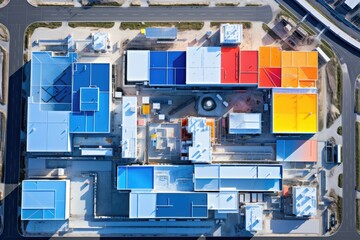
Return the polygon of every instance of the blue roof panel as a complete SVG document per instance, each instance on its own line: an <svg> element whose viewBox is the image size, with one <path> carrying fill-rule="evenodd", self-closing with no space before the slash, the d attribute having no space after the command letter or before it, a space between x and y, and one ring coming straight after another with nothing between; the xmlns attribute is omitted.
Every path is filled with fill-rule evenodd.
<svg viewBox="0 0 360 240"><path fill-rule="evenodd" d="M169 51L168 54L168 68L185 68L186 66L186 51Z"/></svg>
<svg viewBox="0 0 360 240"><path fill-rule="evenodd" d="M150 85L165 85L167 84L167 80L166 77L167 73L166 69L151 69L150 72Z"/></svg>
<svg viewBox="0 0 360 240"><path fill-rule="evenodd" d="M170 218L174 217L175 218L207 218L208 209L207 206L208 203L207 198L207 193L158 193L156 201L156 217L161 218L169 217Z"/></svg>
<svg viewBox="0 0 360 240"><path fill-rule="evenodd" d="M154 175L153 177L154 173L153 167L144 167L140 166L138 167L134 167L118 166L117 170L117 189L120 190L142 189L153 189Z"/></svg>
<svg viewBox="0 0 360 240"><path fill-rule="evenodd" d="M68 186L67 185L69 181L57 180L26 180L22 182L22 195L21 212L21 216L22 220L64 220L68 218L68 214L67 197L67 190Z"/></svg>
<svg viewBox="0 0 360 240"><path fill-rule="evenodd" d="M167 52L165 51L150 51L150 68L167 68Z"/></svg>

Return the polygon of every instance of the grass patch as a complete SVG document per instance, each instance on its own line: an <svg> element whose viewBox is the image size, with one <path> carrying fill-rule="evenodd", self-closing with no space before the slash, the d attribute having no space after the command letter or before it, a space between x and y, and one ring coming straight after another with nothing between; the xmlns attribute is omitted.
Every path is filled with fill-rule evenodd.
<svg viewBox="0 0 360 240"><path fill-rule="evenodd" d="M113 22L70 22L68 23L69 27L73 28L80 27L88 27L105 28L111 28L113 27L115 23Z"/></svg>
<svg viewBox="0 0 360 240"><path fill-rule="evenodd" d="M357 230L360 230L360 201L358 198L356 201L356 224Z"/></svg>
<svg viewBox="0 0 360 240"><path fill-rule="evenodd" d="M359 89L356 89L355 92L355 97L356 101L355 110L357 113L360 113L360 93Z"/></svg>
<svg viewBox="0 0 360 240"><path fill-rule="evenodd" d="M272 30L272 29L267 26L267 24L263 23L262 26L263 30L268 33L270 37L271 36L274 40L279 39L281 38Z"/></svg>
<svg viewBox="0 0 360 240"><path fill-rule="evenodd" d="M360 145L359 139L360 123L358 122L356 122L356 134L355 132L356 140L355 144L356 146L356 176L357 180L356 184L359 189L360 183L360 170L359 172L360 166L360 149L359 145Z"/></svg>
<svg viewBox="0 0 360 240"><path fill-rule="evenodd" d="M337 203L338 218L339 223L343 222L342 221L343 204L342 198L343 197L338 196L337 199L336 205Z"/></svg>
<svg viewBox="0 0 360 240"><path fill-rule="evenodd" d="M62 23L60 22L36 22L38 23L34 23L28 26L25 32L25 49L27 49L29 44L29 41L31 37L35 30L36 29L41 27L45 28L54 29L61 27Z"/></svg>
<svg viewBox="0 0 360 240"><path fill-rule="evenodd" d="M231 3L233 2L229 2L227 3L217 3L214 5L219 7L224 6L238 6L239 4L239 2L236 3L236 2Z"/></svg>
<svg viewBox="0 0 360 240"><path fill-rule="evenodd" d="M341 136L342 136L342 126L339 126L337 129L337 133Z"/></svg>
<svg viewBox="0 0 360 240"><path fill-rule="evenodd" d="M341 66L338 62L337 67L337 79L336 77L337 85L337 94L338 102L337 107L339 110L341 114L342 110L342 71Z"/></svg>
<svg viewBox="0 0 360 240"><path fill-rule="evenodd" d="M204 24L203 22L144 22L146 23L138 22L122 22L119 29L124 30L128 29L133 30L139 30L143 28L152 27L174 27L178 28L179 31L188 30L199 30L203 28Z"/></svg>
<svg viewBox="0 0 360 240"><path fill-rule="evenodd" d="M339 174L338 179L338 187L342 188L343 184L343 174Z"/></svg>
<svg viewBox="0 0 360 240"><path fill-rule="evenodd" d="M104 2L98 1L100 2L93 2L83 5L86 6L120 6L123 4L116 2Z"/></svg>
<svg viewBox="0 0 360 240"><path fill-rule="evenodd" d="M225 23L234 24L241 24L243 25L243 29L250 29L252 27L252 23L250 22L210 22L210 27L215 27L219 28L221 24L227 24Z"/></svg>
<svg viewBox="0 0 360 240"><path fill-rule="evenodd" d="M196 6L194 7L199 6L197 7L205 6L209 6L209 3L188 3L184 2L186 3L161 3L163 4L159 3L149 3L149 6Z"/></svg>
<svg viewBox="0 0 360 240"><path fill-rule="evenodd" d="M319 47L322 49L329 58L334 58L335 56L335 54L333 50L332 51L332 47L326 42L327 41L321 40Z"/></svg>
<svg viewBox="0 0 360 240"><path fill-rule="evenodd" d="M245 6L254 7L258 7L263 5L261 4L246 4Z"/></svg>

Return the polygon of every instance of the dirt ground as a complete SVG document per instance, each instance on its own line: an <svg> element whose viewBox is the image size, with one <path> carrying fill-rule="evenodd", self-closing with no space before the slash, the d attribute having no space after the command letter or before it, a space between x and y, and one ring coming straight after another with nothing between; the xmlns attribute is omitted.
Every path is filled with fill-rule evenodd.
<svg viewBox="0 0 360 240"><path fill-rule="evenodd" d="M337 96L337 84L336 80L337 72L337 64L338 64L335 59L333 59L327 64L326 68L327 80L327 100L328 98L327 105L327 111L328 109L327 118L327 127L330 127L336 119L340 116L340 112L338 108L339 100Z"/></svg>
<svg viewBox="0 0 360 240"><path fill-rule="evenodd" d="M0 24L0 41L6 41L10 40L8 38L9 36L7 31L5 27L3 26L5 25Z"/></svg>

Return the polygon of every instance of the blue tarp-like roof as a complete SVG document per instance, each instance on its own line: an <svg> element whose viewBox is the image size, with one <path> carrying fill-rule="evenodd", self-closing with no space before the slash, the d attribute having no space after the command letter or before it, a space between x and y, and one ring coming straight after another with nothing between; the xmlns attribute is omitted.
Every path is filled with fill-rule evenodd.
<svg viewBox="0 0 360 240"><path fill-rule="evenodd" d="M69 181L59 180L26 180L22 182L22 192L21 215L21 220L64 220L68 218L68 206L66 206L67 202L67 184L69 184Z"/></svg>
<svg viewBox="0 0 360 240"><path fill-rule="evenodd" d="M72 112L70 115L70 133L105 133L110 131L110 97L109 93L110 89L110 65L101 63L74 63L74 72L72 92L73 96ZM85 89L89 94L93 91L98 91L98 99L96 99L97 104L93 104L87 108L84 108L83 102L80 95L81 89ZM97 109L94 109L95 105L97 105ZM94 90L88 88L98 89Z"/></svg>
<svg viewBox="0 0 360 240"><path fill-rule="evenodd" d="M176 85L182 85L186 83L186 51L150 51L150 85L153 86Z"/></svg>
<svg viewBox="0 0 360 240"><path fill-rule="evenodd" d="M117 189L120 190L142 189L153 189L154 177L154 171L153 167L144 167L140 166L138 167L134 167L118 166L117 171Z"/></svg>
<svg viewBox="0 0 360 240"><path fill-rule="evenodd" d="M164 39L175 40L177 37L177 28L146 28L145 30L145 34L147 38L158 39Z"/></svg>

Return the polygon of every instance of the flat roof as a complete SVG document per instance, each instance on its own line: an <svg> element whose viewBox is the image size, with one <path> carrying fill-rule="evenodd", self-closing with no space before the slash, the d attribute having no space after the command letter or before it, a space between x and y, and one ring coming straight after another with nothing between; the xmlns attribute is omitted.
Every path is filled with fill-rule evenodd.
<svg viewBox="0 0 360 240"><path fill-rule="evenodd" d="M254 232L263 230L263 207L260 205L247 205L243 208L245 208L245 227L246 231Z"/></svg>
<svg viewBox="0 0 360 240"><path fill-rule="evenodd" d="M96 51L106 50L107 46L108 37L108 33L102 32L97 32L96 34L95 32L92 39L93 49Z"/></svg>
<svg viewBox="0 0 360 240"><path fill-rule="evenodd" d="M263 46L259 47L259 79L258 84L259 88L266 88L281 87L281 51L278 47L274 46Z"/></svg>
<svg viewBox="0 0 360 240"><path fill-rule="evenodd" d="M194 168L195 191L280 191L282 186L282 165L216 165L197 164Z"/></svg>
<svg viewBox="0 0 360 240"><path fill-rule="evenodd" d="M106 133L110 132L110 107L111 97L110 92L111 90L110 75L111 68L109 63L74 63L73 69L74 69L72 89L72 111L70 114L70 133Z"/></svg>
<svg viewBox="0 0 360 240"><path fill-rule="evenodd" d="M276 159L277 161L310 162L317 162L318 158L318 142L314 140L277 140L276 143Z"/></svg>
<svg viewBox="0 0 360 240"><path fill-rule="evenodd" d="M221 50L221 84L238 84L239 82L239 47L222 47Z"/></svg>
<svg viewBox="0 0 360 240"><path fill-rule="evenodd" d="M279 90L273 90L272 108L273 108L272 122L273 126L273 133L317 133L317 106L318 104L317 99L318 97L316 91L304 89L303 91L300 89L292 90L288 89L283 91Z"/></svg>
<svg viewBox="0 0 360 240"><path fill-rule="evenodd" d="M282 87L316 87L316 82L318 78L318 53L315 51L282 51Z"/></svg>
<svg viewBox="0 0 360 240"><path fill-rule="evenodd" d="M122 148L122 158L137 158L137 97L123 97L122 100L122 142L121 140Z"/></svg>
<svg viewBox="0 0 360 240"><path fill-rule="evenodd" d="M129 82L144 81L149 81L150 76L150 72L149 68L150 64L150 51L146 50L127 50L127 63L126 61L127 69L127 76L126 80Z"/></svg>
<svg viewBox="0 0 360 240"><path fill-rule="evenodd" d="M351 8L352 9L354 9L360 2L360 0L345 0L345 4Z"/></svg>
<svg viewBox="0 0 360 240"><path fill-rule="evenodd" d="M238 44L242 42L243 28L242 24L232 24L226 23L228 24L221 24L220 29L220 43L223 44Z"/></svg>
<svg viewBox="0 0 360 240"><path fill-rule="evenodd" d="M188 47L186 55L186 84L192 85L215 84L220 84L221 76L221 47Z"/></svg>
<svg viewBox="0 0 360 240"><path fill-rule="evenodd" d="M164 27L147 27L149 28L145 28L145 34L147 38L154 39L166 39L175 40L177 37L177 28L173 27L168 28Z"/></svg>
<svg viewBox="0 0 360 240"><path fill-rule="evenodd" d="M27 152L70 152L71 148L69 130L69 114L71 110L72 100L71 90L72 84L72 64L77 57L77 53L69 53L65 56L53 56L51 52L32 52L30 90L30 96L28 97L27 130Z"/></svg>
<svg viewBox="0 0 360 240"><path fill-rule="evenodd" d="M145 189L152 190L154 187L154 168L150 166L118 166L117 169L117 189L120 190L134 190Z"/></svg>
<svg viewBox="0 0 360 240"><path fill-rule="evenodd" d="M208 195L208 209L211 210L217 210L221 213L238 213L239 208L238 203L239 203L238 198L238 192L219 192L217 193L207 193Z"/></svg>
<svg viewBox="0 0 360 240"><path fill-rule="evenodd" d="M150 51L150 80L149 85L154 86L179 85L184 85L186 82L186 51Z"/></svg>
<svg viewBox="0 0 360 240"><path fill-rule="evenodd" d="M129 218L198 218L208 218L208 204L207 193L158 193L136 192L130 192L130 199Z"/></svg>
<svg viewBox="0 0 360 240"><path fill-rule="evenodd" d="M189 147L189 160L199 163L207 163L211 162L212 158L211 134L211 127L206 124L206 118L193 117L189 117L188 122L187 131L192 134L192 146Z"/></svg>
<svg viewBox="0 0 360 240"><path fill-rule="evenodd" d="M292 219L286 220L271 219L269 224L270 229L269 229L272 233L279 234L303 234L315 234L317 235L320 234L320 219L306 219L296 220Z"/></svg>
<svg viewBox="0 0 360 240"><path fill-rule="evenodd" d="M308 216L315 216L317 213L317 191L316 187L293 187L293 214L294 214L299 217Z"/></svg>
<svg viewBox="0 0 360 240"><path fill-rule="evenodd" d="M240 59L239 72L240 74L239 79L239 83L242 84L247 84L254 85L258 84L258 74L259 70L258 65L258 51L254 50L241 50L240 53Z"/></svg>
<svg viewBox="0 0 360 240"><path fill-rule="evenodd" d="M65 220L69 218L69 208L70 180L23 180L22 185L21 220Z"/></svg>
<svg viewBox="0 0 360 240"><path fill-rule="evenodd" d="M232 134L261 134L261 113L230 113L229 116L229 133Z"/></svg>

